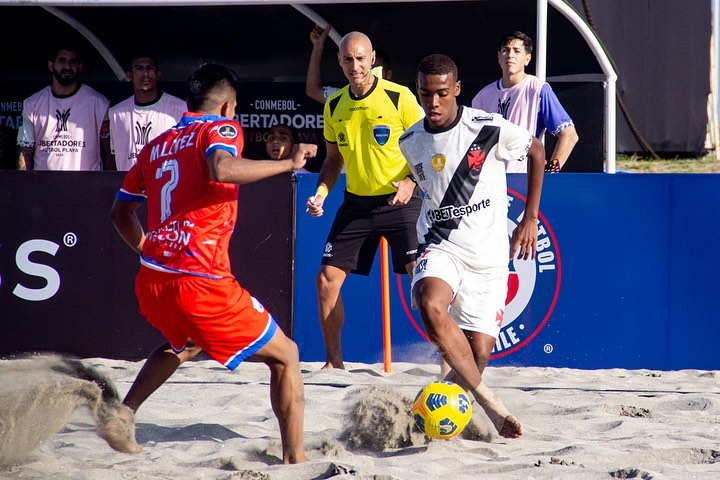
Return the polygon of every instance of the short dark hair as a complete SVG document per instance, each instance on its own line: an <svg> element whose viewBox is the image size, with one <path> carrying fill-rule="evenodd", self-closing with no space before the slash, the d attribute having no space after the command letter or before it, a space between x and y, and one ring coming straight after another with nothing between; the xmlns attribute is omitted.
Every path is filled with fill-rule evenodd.
<svg viewBox="0 0 720 480"><path fill-rule="evenodd" d="M196 110L208 105L216 104L223 100L231 88L236 94L240 87L240 82L236 73L231 69L223 65L215 63L206 63L191 74L188 80L188 85L189 95L187 101L188 107L192 110Z"/></svg>
<svg viewBox="0 0 720 480"><path fill-rule="evenodd" d="M284 127L288 129L290 131L292 140L294 144L298 144L300 143L299 136L297 129L292 125L288 123L280 122L280 123L273 125L270 129L274 128L275 127Z"/></svg>
<svg viewBox="0 0 720 480"><path fill-rule="evenodd" d="M160 66L159 60L156 54L152 52L140 51L135 53L128 57L126 62L125 69L128 72L132 71L132 65L134 61L140 58L149 58L158 70Z"/></svg>
<svg viewBox="0 0 720 480"><path fill-rule="evenodd" d="M76 53L77 58L79 63L83 63L83 52L80 47L79 44L72 40L62 40L54 45L57 45L54 47L50 47L47 51L47 60L53 62L55 61L60 51L64 50Z"/></svg>
<svg viewBox="0 0 720 480"><path fill-rule="evenodd" d="M501 51L503 47L504 47L514 40L519 40L523 42L525 47L526 52L532 54L534 46L533 40L526 34L520 31L512 31L503 35L500 42L498 51Z"/></svg>
<svg viewBox="0 0 720 480"><path fill-rule="evenodd" d="M454 61L448 56L441 54L431 54L421 60L417 68L417 74L421 73L426 75L430 74L441 75L452 74L455 80L458 81L458 70Z"/></svg>

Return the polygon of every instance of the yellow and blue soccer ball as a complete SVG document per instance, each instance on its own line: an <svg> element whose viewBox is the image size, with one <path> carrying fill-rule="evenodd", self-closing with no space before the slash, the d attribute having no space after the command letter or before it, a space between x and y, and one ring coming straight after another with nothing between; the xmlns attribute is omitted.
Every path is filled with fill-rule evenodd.
<svg viewBox="0 0 720 480"><path fill-rule="evenodd" d="M421 389L415 398L412 409L412 416L417 427L426 435L433 438L444 439L451 438L460 434L472 417L472 407L469 396L465 390L455 383L443 380L430 383Z"/></svg>

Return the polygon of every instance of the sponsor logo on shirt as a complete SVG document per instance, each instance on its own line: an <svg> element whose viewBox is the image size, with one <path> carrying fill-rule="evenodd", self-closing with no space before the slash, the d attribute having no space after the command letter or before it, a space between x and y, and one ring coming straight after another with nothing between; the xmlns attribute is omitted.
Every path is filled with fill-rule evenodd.
<svg viewBox="0 0 720 480"><path fill-rule="evenodd" d="M428 211L427 214L429 220L434 223L459 218L470 215L472 213L490 207L490 199L484 199L476 204L457 206L448 206L438 209Z"/></svg>
<svg viewBox="0 0 720 480"><path fill-rule="evenodd" d="M492 121L493 118L492 115L476 115L471 117L471 122L478 123L486 122L488 121Z"/></svg>
<svg viewBox="0 0 720 480"><path fill-rule="evenodd" d="M224 138L232 139L233 138L237 137L238 133L237 129L232 125L222 125L218 130L218 135Z"/></svg>
<svg viewBox="0 0 720 480"><path fill-rule="evenodd" d="M422 163L418 163L414 165L414 169L416 178L420 181L422 181L426 180L426 177Z"/></svg>

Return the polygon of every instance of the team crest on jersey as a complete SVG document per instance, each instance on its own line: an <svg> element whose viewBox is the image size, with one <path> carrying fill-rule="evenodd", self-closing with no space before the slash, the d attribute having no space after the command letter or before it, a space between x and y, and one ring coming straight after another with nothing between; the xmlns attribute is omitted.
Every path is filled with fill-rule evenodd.
<svg viewBox="0 0 720 480"><path fill-rule="evenodd" d="M469 150L466 155L466 159L471 170L480 170L485 162L486 156L485 152L477 144L473 144Z"/></svg>
<svg viewBox="0 0 720 480"><path fill-rule="evenodd" d="M378 145L383 146L387 143L390 137L390 129L389 125L377 125L373 127L373 136Z"/></svg>
<svg viewBox="0 0 720 480"><path fill-rule="evenodd" d="M439 172L443 170L446 162L446 158L444 154L436 154L432 156L431 160L434 170Z"/></svg>
<svg viewBox="0 0 720 480"><path fill-rule="evenodd" d="M222 125L218 130L218 135L224 138L232 139L233 138L237 137L238 133L237 129L234 126L230 125Z"/></svg>
<svg viewBox="0 0 720 480"><path fill-rule="evenodd" d="M555 307L560 288L561 278L561 264L560 253L555 235L543 214L539 212L537 254L535 260L525 260L513 258L509 263L508 291L504 316L500 331L491 357L501 357L523 348L545 327ZM509 238L522 218L525 206L525 197L508 188L508 211L507 226ZM532 303L532 309L525 308Z"/></svg>

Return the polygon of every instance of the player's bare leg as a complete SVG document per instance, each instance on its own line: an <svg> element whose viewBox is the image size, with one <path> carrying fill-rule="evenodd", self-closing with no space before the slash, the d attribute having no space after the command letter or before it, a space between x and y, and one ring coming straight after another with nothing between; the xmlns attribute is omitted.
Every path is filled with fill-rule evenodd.
<svg viewBox="0 0 720 480"><path fill-rule="evenodd" d="M447 378L454 381L473 394L476 400L482 407L501 436L508 438L519 438L523 433L521 423L506 409L501 400L490 391L482 382L482 377L476 361L475 355L465 334L450 316L447 311L452 299L452 290L447 283L437 278L429 277L418 281L413 288L413 294L430 340L435 344L444 359L453 370ZM477 338L473 343L482 345L485 350L491 351L494 339L484 334L485 339Z"/></svg>
<svg viewBox="0 0 720 480"><path fill-rule="evenodd" d="M304 387L299 362L299 354L297 345L278 329L273 337L251 360L256 361L261 361L268 365L271 374L270 385L270 394L271 404L279 424L282 446L283 463L288 464L301 463L307 461L303 441L304 415Z"/></svg>
<svg viewBox="0 0 720 480"><path fill-rule="evenodd" d="M484 382L476 389L479 392L472 392L477 399L478 394L483 396L483 402L477 401L483 408L497 430L499 435L508 438L519 438L523 433L522 425L506 408L500 398L491 391ZM496 340L494 337L478 332L464 331L473 352L476 365L482 378Z"/></svg>
<svg viewBox="0 0 720 480"><path fill-rule="evenodd" d="M321 267L316 280L318 295L318 303L319 315L326 353L326 364L321 368L326 369L338 368L344 369L341 340L341 332L344 321L344 307L341 295L341 288L350 270L325 265Z"/></svg>
<svg viewBox="0 0 720 480"><path fill-rule="evenodd" d="M195 356L203 350L189 341L184 351L178 354L173 351L168 343L166 343L156 348L147 359L141 369L124 399L122 402L135 412L148 397L167 381L182 363L195 357Z"/></svg>

